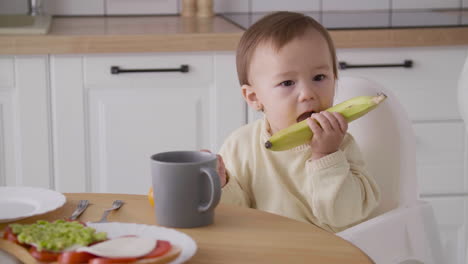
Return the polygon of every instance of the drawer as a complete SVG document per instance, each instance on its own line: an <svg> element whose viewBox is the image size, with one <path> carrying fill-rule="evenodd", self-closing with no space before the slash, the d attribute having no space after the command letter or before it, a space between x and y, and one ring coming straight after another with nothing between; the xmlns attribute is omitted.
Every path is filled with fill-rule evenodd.
<svg viewBox="0 0 468 264"><path fill-rule="evenodd" d="M14 59L11 57L0 57L0 90L8 90L13 88L14 86Z"/></svg>
<svg viewBox="0 0 468 264"><path fill-rule="evenodd" d="M374 80L393 91L405 108L412 120L437 120L460 119L457 107L457 82L467 54L468 47L431 47L379 49L342 49L337 51L338 61L344 61L350 64L398 64L406 60L413 60L413 68L356 68L341 70L339 74L345 76L359 76Z"/></svg>
<svg viewBox="0 0 468 264"><path fill-rule="evenodd" d="M445 123L418 123L413 125L416 137L417 165L417 171L420 194L447 193L462 192L466 191L464 171L464 162L465 144L464 139L465 135L464 124L461 122L447 122Z"/></svg>
<svg viewBox="0 0 468 264"><path fill-rule="evenodd" d="M169 53L163 54L114 55L88 55L84 57L84 82L86 87L91 89L96 88L133 88L178 87L209 86L213 81L213 55L209 53L196 54L192 53L179 53L175 54ZM189 71L185 73L179 72L135 72L129 73L111 74L111 67L117 66L121 69L133 70L136 69L173 69L180 68L183 65L188 65Z"/></svg>

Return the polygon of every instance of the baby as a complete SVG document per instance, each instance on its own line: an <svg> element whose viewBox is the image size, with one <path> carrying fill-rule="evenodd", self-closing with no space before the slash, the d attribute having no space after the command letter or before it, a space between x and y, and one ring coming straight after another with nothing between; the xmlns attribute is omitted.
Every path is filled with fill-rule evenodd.
<svg viewBox="0 0 468 264"><path fill-rule="evenodd" d="M221 148L218 169L223 187L221 202L259 209L316 225L331 232L341 231L366 219L379 202L379 189L373 177L366 172L365 165L356 142L347 131L348 125L341 114L323 111L333 105L337 75L335 48L326 29L313 19L302 14L290 12L277 12L264 17L249 28L243 35L237 49L237 69L243 97L250 107L264 113L264 118L239 128L228 137ZM274 152L265 148L264 144L271 135L289 126L306 119L308 124L314 135L310 142L286 151Z"/></svg>

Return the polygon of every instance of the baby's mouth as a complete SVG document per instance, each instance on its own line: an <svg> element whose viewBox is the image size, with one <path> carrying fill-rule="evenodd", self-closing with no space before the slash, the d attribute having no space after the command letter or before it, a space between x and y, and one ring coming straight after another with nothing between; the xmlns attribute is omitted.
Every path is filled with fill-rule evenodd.
<svg viewBox="0 0 468 264"><path fill-rule="evenodd" d="M309 111L311 112L306 112L302 114L297 118L297 122L300 122L306 119L311 116L311 114L315 113L315 111Z"/></svg>

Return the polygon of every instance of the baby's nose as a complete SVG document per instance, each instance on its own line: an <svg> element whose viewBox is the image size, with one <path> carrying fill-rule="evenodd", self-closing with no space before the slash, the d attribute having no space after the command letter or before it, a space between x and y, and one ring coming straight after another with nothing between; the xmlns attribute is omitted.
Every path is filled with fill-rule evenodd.
<svg viewBox="0 0 468 264"><path fill-rule="evenodd" d="M302 85L300 91L300 101L303 101L316 99L316 94L312 85Z"/></svg>

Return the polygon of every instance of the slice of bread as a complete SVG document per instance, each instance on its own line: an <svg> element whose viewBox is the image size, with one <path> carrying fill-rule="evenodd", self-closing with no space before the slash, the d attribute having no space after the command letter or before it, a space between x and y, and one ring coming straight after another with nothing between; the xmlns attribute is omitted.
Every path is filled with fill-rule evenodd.
<svg viewBox="0 0 468 264"><path fill-rule="evenodd" d="M1 239L0 240L0 248L18 259L25 264L38 264L39 262L29 253L27 249L17 244L7 240Z"/></svg>
<svg viewBox="0 0 468 264"><path fill-rule="evenodd" d="M41 262L37 261L29 252L27 249L17 244L7 240L0 239L0 249L1 249L14 256L18 259L25 264L41 264ZM155 258L141 259L135 262L130 263L132 264L165 264L170 262L178 257L181 253L182 249L176 245L172 245L171 250L162 256L156 257ZM53 262L52 264L57 264L57 262Z"/></svg>

